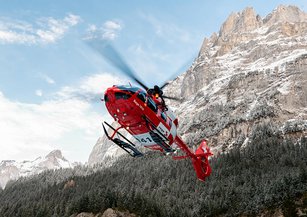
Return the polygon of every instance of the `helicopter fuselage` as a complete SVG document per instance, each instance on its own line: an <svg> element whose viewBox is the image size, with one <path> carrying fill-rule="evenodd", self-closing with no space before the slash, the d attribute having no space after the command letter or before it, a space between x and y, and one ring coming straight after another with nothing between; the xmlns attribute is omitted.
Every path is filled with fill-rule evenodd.
<svg viewBox="0 0 307 217"><path fill-rule="evenodd" d="M172 145L177 135L178 120L170 109L162 108L161 104L158 99L148 94L143 90L137 87L121 86L114 86L107 89L104 96L106 107L111 116L137 140L143 146L156 150L162 150L161 145L157 144L157 139L153 138L152 132L156 131L161 139L168 140L168 146Z"/></svg>

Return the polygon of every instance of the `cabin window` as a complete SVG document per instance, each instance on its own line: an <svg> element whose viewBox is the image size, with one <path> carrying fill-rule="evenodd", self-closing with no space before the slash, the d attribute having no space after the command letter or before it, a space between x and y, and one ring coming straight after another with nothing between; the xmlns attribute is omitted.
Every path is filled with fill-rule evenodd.
<svg viewBox="0 0 307 217"><path fill-rule="evenodd" d="M144 92L140 92L137 96L139 99L145 103L146 99L146 94Z"/></svg>
<svg viewBox="0 0 307 217"><path fill-rule="evenodd" d="M115 98L118 99L129 99L131 96L132 95L122 92L115 92Z"/></svg>
<svg viewBox="0 0 307 217"><path fill-rule="evenodd" d="M161 112L161 117L166 123L167 118L165 114L163 113L165 112Z"/></svg>
<svg viewBox="0 0 307 217"><path fill-rule="evenodd" d="M156 113L157 113L157 107L154 101L149 97L148 98L145 92L139 92L137 96L141 101L145 103L147 100L147 105L150 109Z"/></svg>
<svg viewBox="0 0 307 217"><path fill-rule="evenodd" d="M156 113L157 111L157 107L153 100L152 99L148 97L147 101L147 105L150 109Z"/></svg>

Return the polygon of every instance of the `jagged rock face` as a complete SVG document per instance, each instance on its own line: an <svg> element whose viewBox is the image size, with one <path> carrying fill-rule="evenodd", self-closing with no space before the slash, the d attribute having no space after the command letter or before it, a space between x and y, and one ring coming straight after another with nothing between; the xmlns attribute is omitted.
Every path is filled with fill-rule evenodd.
<svg viewBox="0 0 307 217"><path fill-rule="evenodd" d="M19 176L19 172L18 168L14 165L14 161L2 161L0 164L0 187L3 188L5 187L6 183L10 180L14 180L18 178Z"/></svg>
<svg viewBox="0 0 307 217"><path fill-rule="evenodd" d="M13 180L17 180L19 177L23 176L27 176L37 174L44 171L44 170L53 169L65 168L72 167L70 162L65 159L62 155L62 154L60 150L56 150L49 153L49 154L44 157L39 157L33 161L25 161L19 162L12 160L7 160L0 162L0 188L4 188L8 181Z"/></svg>
<svg viewBox="0 0 307 217"><path fill-rule="evenodd" d="M188 71L179 77L164 89L167 95L183 98L185 103L170 102L176 109L179 119L179 132L189 144L194 144L204 137L210 138L212 144L219 148L223 145L229 147L229 144L246 143L254 125L264 122L275 122L283 133L297 133L297 136L307 135L307 14L293 6L280 6L263 19L251 8L247 8L242 13L232 13L221 28L219 34L214 33L209 39L205 39L198 57Z"/></svg>
<svg viewBox="0 0 307 217"><path fill-rule="evenodd" d="M219 34L220 37L225 38L235 32L239 33L242 32L246 32L251 31L261 26L262 22L262 21L259 15L257 15L253 8L247 8L241 13L232 13L222 26L220 31Z"/></svg>
<svg viewBox="0 0 307 217"><path fill-rule="evenodd" d="M280 5L280 6L267 16L264 19L264 24L271 26L278 22L289 23L293 23L306 22L307 16L307 14L300 10L298 7L294 6L288 6Z"/></svg>
<svg viewBox="0 0 307 217"><path fill-rule="evenodd" d="M44 158L47 160L40 162L39 166L43 167L44 168L53 169L57 167L61 167L62 162L68 162L63 156L61 151L59 150L55 150L51 152Z"/></svg>

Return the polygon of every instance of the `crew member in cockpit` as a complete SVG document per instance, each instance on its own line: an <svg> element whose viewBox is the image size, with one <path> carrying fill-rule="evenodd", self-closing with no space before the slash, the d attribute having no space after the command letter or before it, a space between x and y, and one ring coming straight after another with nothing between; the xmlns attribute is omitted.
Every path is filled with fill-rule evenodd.
<svg viewBox="0 0 307 217"><path fill-rule="evenodd" d="M161 107L162 110L167 110L167 108L165 102L163 98L163 92L159 86L155 85L153 89L149 89L148 92L151 96L152 95L154 100L158 107Z"/></svg>

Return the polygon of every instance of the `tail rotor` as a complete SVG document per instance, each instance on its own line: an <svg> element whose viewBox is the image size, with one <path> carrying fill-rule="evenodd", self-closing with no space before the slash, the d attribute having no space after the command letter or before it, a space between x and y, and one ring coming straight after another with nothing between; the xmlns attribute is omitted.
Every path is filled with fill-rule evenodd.
<svg viewBox="0 0 307 217"><path fill-rule="evenodd" d="M207 144L207 140L203 140L200 145L197 149L195 153L195 156L192 160L193 165L196 172L197 177L202 181L205 181L205 178L209 176L210 176L212 170L211 169L208 158L213 155L210 150L210 149Z"/></svg>

